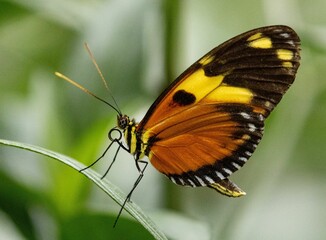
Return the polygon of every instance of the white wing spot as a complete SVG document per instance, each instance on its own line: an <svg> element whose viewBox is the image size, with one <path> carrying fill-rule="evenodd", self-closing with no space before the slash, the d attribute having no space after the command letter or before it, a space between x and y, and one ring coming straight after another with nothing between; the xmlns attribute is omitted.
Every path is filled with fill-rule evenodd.
<svg viewBox="0 0 326 240"><path fill-rule="evenodd" d="M259 121L264 121L264 116L261 114L260 113L258 117Z"/></svg>
<svg viewBox="0 0 326 240"><path fill-rule="evenodd" d="M175 179L172 177L170 177L170 180L175 184L177 184Z"/></svg>
<svg viewBox="0 0 326 240"><path fill-rule="evenodd" d="M281 33L280 36L285 38L289 38L290 36L290 34L288 33Z"/></svg>
<svg viewBox="0 0 326 240"><path fill-rule="evenodd" d="M216 182L211 178L209 176L205 176L205 179L211 184Z"/></svg>
<svg viewBox="0 0 326 240"><path fill-rule="evenodd" d="M251 155L252 157L252 153L248 151L246 151L245 154L250 157Z"/></svg>
<svg viewBox="0 0 326 240"><path fill-rule="evenodd" d="M188 179L187 179L190 184L192 187L196 187L196 186L192 180Z"/></svg>
<svg viewBox="0 0 326 240"><path fill-rule="evenodd" d="M229 175L231 175L233 173L230 169L224 168L222 169Z"/></svg>
<svg viewBox="0 0 326 240"><path fill-rule="evenodd" d="M182 185L185 185L185 183L183 179L181 178L179 178L180 181Z"/></svg>
<svg viewBox="0 0 326 240"><path fill-rule="evenodd" d="M217 177L221 179L222 180L226 178L222 175L224 174L222 174L218 171L214 172L216 173Z"/></svg>
<svg viewBox="0 0 326 240"><path fill-rule="evenodd" d="M251 117L248 113L244 112L241 112L240 114L243 118L248 119L252 118Z"/></svg>
<svg viewBox="0 0 326 240"><path fill-rule="evenodd" d="M199 177L195 175L195 177L201 186L206 186L205 182Z"/></svg>
<svg viewBox="0 0 326 240"><path fill-rule="evenodd" d="M295 46L295 44L293 40L290 40L286 42L288 43L288 44L292 46Z"/></svg>
<svg viewBox="0 0 326 240"><path fill-rule="evenodd" d="M247 158L243 157L239 157L239 160L245 162L248 160Z"/></svg>
<svg viewBox="0 0 326 240"><path fill-rule="evenodd" d="M232 162L232 164L236 169L240 169L241 167L241 166L234 162Z"/></svg>
<svg viewBox="0 0 326 240"><path fill-rule="evenodd" d="M274 32L277 33L284 31L281 29L275 29Z"/></svg>
<svg viewBox="0 0 326 240"><path fill-rule="evenodd" d="M256 126L254 124L250 123L248 125L250 133L251 132L255 132L256 130Z"/></svg>

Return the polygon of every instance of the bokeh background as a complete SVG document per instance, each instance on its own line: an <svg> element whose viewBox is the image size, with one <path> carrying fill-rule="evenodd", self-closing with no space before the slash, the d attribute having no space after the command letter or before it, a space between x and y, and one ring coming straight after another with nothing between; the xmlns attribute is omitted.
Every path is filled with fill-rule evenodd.
<svg viewBox="0 0 326 240"><path fill-rule="evenodd" d="M171 239L326 239L326 233L326 139L326 1L282 0L214 1L178 0L93 0L89 1L77 0L1 0L0 5L0 138L24 142L47 148L73 157L86 164L90 163L102 153L108 144L107 133L116 123L116 112L53 75L55 71L61 71L108 101L112 102L82 44L88 42L109 84L110 89L124 113L141 120L149 106L166 86L192 63L218 44L242 32L265 25L280 24L289 25L297 31L302 41L302 62L295 82L266 123L265 136L251 160L231 178L248 193L241 199L229 199L209 189L195 189L176 186L150 166L132 198ZM152 239L145 229L124 213L116 229L111 228L120 207L82 175L64 165L41 156L17 149L0 146L0 239ZM138 176L133 157L122 151L107 178L127 193ZM113 155L113 150L94 169L104 173Z"/></svg>

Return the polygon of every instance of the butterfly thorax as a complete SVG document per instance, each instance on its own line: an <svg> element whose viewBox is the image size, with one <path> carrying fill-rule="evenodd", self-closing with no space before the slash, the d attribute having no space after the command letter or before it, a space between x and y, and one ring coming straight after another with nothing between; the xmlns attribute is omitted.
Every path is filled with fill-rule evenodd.
<svg viewBox="0 0 326 240"><path fill-rule="evenodd" d="M146 144L142 141L142 134L137 131L138 123L136 123L135 119L130 119L129 116L125 115L118 115L117 118L118 127L122 130L123 130L123 134L127 145L128 145L128 149L131 154L134 155L136 160L143 158L145 155Z"/></svg>

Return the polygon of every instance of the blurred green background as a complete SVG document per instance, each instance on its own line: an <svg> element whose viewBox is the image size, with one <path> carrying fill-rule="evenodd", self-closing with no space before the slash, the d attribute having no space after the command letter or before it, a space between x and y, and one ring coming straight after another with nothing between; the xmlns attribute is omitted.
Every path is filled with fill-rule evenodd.
<svg viewBox="0 0 326 240"><path fill-rule="evenodd" d="M54 71L61 71L103 98L111 100L83 46L84 41L88 42L109 84L111 90L123 112L139 120L164 87L195 61L211 49L226 40L245 31L266 25L279 24L289 25L297 31L302 41L302 62L295 82L266 123L265 136L254 155L244 168L231 177L248 195L239 199L229 199L209 189L195 189L176 186L150 166L132 198L156 223L171 239L326 239L326 233L326 163L326 84L324 79L326 75L326 1L282 0L214 1L178 0L118 0L114 1L98 0L19 0L5 1L1 0L0 8L0 138L35 144L68 155L88 164L97 158L108 145L107 132L115 125L116 113L105 105L89 97L79 90L54 76ZM17 149L0 146L0 239L152 239L145 229L124 213L116 229L111 228L120 207L82 175L64 165L41 156ZM127 193L138 176L133 157L122 151L107 178ZM94 168L104 173L113 155L113 150Z"/></svg>

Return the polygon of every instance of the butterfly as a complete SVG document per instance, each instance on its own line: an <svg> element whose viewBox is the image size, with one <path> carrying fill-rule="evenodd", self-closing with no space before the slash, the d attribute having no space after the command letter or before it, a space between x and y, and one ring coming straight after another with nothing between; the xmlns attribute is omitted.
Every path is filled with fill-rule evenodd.
<svg viewBox="0 0 326 240"><path fill-rule="evenodd" d="M119 145L117 152L122 148L134 156L135 162L140 175L127 197L127 201L143 176L148 162L142 159L147 156L152 165L160 172L168 177L173 183L184 186L197 187L208 187L230 197L245 196L245 192L229 179L230 175L240 169L252 155L263 136L264 122L293 82L300 63L300 39L294 30L287 26L276 25L254 29L234 37L213 49L193 64L165 89L151 106L144 117L139 123L125 115L116 107L108 103L117 113L117 126L110 131L109 135L111 142ZM55 73L60 77L69 81L63 74ZM114 137L113 132L119 132L118 137Z"/></svg>

